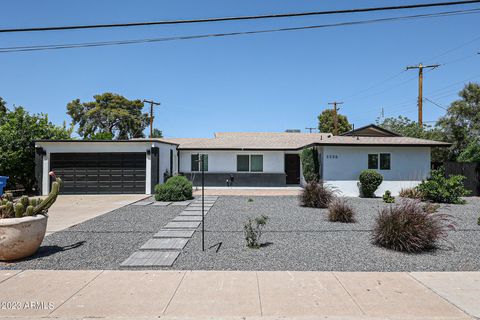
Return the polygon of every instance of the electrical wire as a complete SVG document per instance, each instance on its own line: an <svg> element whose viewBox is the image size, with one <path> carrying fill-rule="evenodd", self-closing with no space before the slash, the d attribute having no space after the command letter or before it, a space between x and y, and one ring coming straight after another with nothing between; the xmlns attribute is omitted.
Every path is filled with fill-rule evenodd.
<svg viewBox="0 0 480 320"><path fill-rule="evenodd" d="M43 27L21 28L0 29L0 33L51 31L65 30L88 29L107 28L130 27L161 25L183 24L202 23L220 22L229 21L252 20L282 18L325 15L372 12L377 11L385 11L411 9L434 7L438 7L462 5L480 3L480 0L470 0L466 1L460 1L446 2L430 3L383 7L379 7L361 8L341 10L321 11L293 13L247 16L227 17L184 20L173 20L140 22L109 24L81 25L61 26Z"/></svg>
<svg viewBox="0 0 480 320"><path fill-rule="evenodd" d="M161 42L198 39L233 36L260 34L278 32L293 31L336 27L367 24L380 23L395 21L409 20L449 16L471 14L480 13L480 7L474 9L460 10L435 13L414 15L374 19L352 21L328 24L293 27L247 31L243 31L226 33L220 33L197 35L142 39L107 41L83 43L55 44L48 45L28 46L6 47L0 47L0 53L22 52L81 48L97 47L121 45L126 45Z"/></svg>

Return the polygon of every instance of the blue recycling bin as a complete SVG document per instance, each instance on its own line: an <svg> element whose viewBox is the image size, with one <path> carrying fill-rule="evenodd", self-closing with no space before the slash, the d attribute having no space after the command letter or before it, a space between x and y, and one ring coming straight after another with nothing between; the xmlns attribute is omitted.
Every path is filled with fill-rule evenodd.
<svg viewBox="0 0 480 320"><path fill-rule="evenodd" d="M3 195L3 191L6 186L7 180L10 178L7 176L0 176L0 196Z"/></svg>

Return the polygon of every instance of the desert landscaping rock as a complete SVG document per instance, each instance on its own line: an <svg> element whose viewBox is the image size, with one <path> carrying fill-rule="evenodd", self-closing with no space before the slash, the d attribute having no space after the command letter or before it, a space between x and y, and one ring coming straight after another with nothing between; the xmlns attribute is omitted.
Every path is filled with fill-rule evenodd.
<svg viewBox="0 0 480 320"><path fill-rule="evenodd" d="M354 271L474 271L480 269L480 226L476 225L480 210L480 198L467 198L467 205L442 205L439 212L451 214L457 224L456 230L448 233L449 243L442 243L440 248L420 254L406 254L377 247L371 243L371 230L379 209L388 205L380 199L349 198L345 199L355 208L357 224L332 223L327 220L327 210L300 207L296 196L272 196L258 197L226 196L219 198L206 216L205 225L206 252L201 252L201 232L193 229L163 229L169 223L182 223L171 221L175 216L183 216L183 206L130 206L119 209L46 237L38 253L30 259L10 264L0 264L1 269L119 269L121 263L150 239L165 232L189 232L193 235L171 267L150 266L151 268L196 270L283 270ZM245 246L243 227L246 220L264 214L270 217L261 239L265 245L259 249L250 249ZM195 210L186 213L196 215ZM247 202L250 197L254 202Z"/></svg>

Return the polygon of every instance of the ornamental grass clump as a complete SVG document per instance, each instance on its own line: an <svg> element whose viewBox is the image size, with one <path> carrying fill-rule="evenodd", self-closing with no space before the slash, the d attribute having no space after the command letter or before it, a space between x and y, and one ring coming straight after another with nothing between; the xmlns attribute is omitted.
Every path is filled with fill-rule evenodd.
<svg viewBox="0 0 480 320"><path fill-rule="evenodd" d="M439 241L446 240L448 231L454 229L454 224L450 215L425 211L422 205L419 201L404 200L398 204L382 208L376 219L372 235L372 239L375 244L393 250L411 253L416 253L436 248Z"/></svg>
<svg viewBox="0 0 480 320"><path fill-rule="evenodd" d="M403 198L416 199L422 199L423 197L422 193L415 187L411 188L402 188L399 193L399 196Z"/></svg>
<svg viewBox="0 0 480 320"><path fill-rule="evenodd" d="M328 208L329 211L328 216L328 220L332 222L352 223L355 222L355 213L352 207L343 199L337 199L332 201Z"/></svg>
<svg viewBox="0 0 480 320"><path fill-rule="evenodd" d="M362 197L369 198L375 198L375 192L383 181L383 176L376 171L371 169L367 169L362 171L359 177L359 183L360 193Z"/></svg>
<svg viewBox="0 0 480 320"><path fill-rule="evenodd" d="M245 222L244 227L244 233L247 244L247 247L252 248L260 248L261 246L260 240L262 233L263 229L268 221L268 216L262 215L254 219L249 219Z"/></svg>
<svg viewBox="0 0 480 320"><path fill-rule="evenodd" d="M305 207L320 208L327 208L332 201L335 197L334 191L330 187L326 186L322 183L310 182L304 188L301 193L300 197L300 201L301 205Z"/></svg>
<svg viewBox="0 0 480 320"><path fill-rule="evenodd" d="M159 185L155 185L155 201L182 201L192 199L193 189L192 184L186 177L182 176L173 176L166 181L166 183Z"/></svg>

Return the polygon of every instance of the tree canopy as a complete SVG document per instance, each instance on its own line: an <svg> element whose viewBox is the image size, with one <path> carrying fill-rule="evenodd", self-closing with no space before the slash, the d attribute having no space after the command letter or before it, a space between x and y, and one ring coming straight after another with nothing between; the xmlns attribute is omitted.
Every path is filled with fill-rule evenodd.
<svg viewBox="0 0 480 320"><path fill-rule="evenodd" d="M437 123L438 128L440 128L444 134L447 140L453 143L451 148L450 159L456 159L464 149L465 150L471 141L475 141L480 135L480 85L477 83L468 83L459 93L460 99L455 101L448 107L446 115L440 118Z"/></svg>
<svg viewBox="0 0 480 320"><path fill-rule="evenodd" d="M163 133L160 129L154 128L153 131L152 138L163 138Z"/></svg>
<svg viewBox="0 0 480 320"><path fill-rule="evenodd" d="M0 175L10 176L8 183L10 187L20 184L30 193L35 185L35 176L34 172L35 162L35 158L34 154L35 150L34 141L42 139L69 139L73 128L67 128L65 126L57 126L51 123L46 114L30 114L22 107L17 107L12 110L6 108L4 114L0 119Z"/></svg>
<svg viewBox="0 0 480 320"><path fill-rule="evenodd" d="M325 109L318 117L318 128L320 132L326 132L335 133L334 118L334 111L331 109ZM338 133L339 135L352 130L352 126L349 122L346 116L337 113L338 123Z"/></svg>
<svg viewBox="0 0 480 320"><path fill-rule="evenodd" d="M109 92L94 96L94 101L82 103L78 98L67 104L67 113L71 116L73 125L78 125L78 134L84 139L93 139L103 133L109 133L115 139L120 139L139 138L144 137L143 131L149 124L150 118L147 113L142 113L143 103L141 100L129 100L122 96Z"/></svg>

